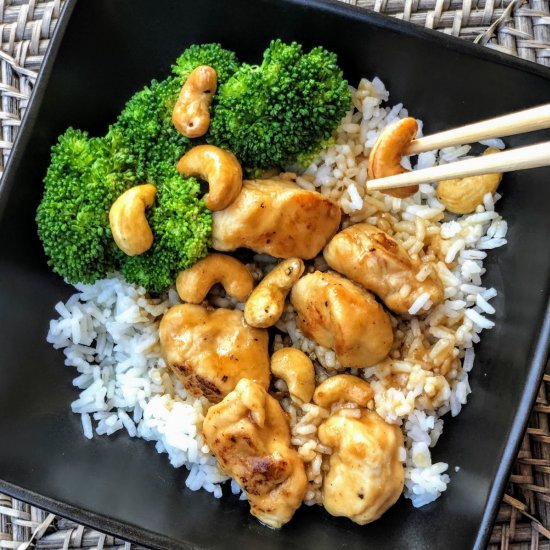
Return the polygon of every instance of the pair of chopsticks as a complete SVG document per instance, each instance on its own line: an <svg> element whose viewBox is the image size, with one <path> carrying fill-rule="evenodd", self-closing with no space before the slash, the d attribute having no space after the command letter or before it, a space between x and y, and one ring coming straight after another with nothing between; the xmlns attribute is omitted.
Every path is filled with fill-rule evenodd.
<svg viewBox="0 0 550 550"><path fill-rule="evenodd" d="M500 172L506 172L550 165L550 141L542 143L438 166L367 181L367 190L380 190L450 179ZM471 143L486 139L507 136L550 128L550 104L542 106L464 126L435 134L412 141L405 155L410 155L450 146Z"/></svg>

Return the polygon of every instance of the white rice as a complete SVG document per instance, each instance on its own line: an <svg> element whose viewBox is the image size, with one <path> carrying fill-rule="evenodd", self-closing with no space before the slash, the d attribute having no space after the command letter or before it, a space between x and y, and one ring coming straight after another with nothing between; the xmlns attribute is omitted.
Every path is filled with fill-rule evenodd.
<svg viewBox="0 0 550 550"><path fill-rule="evenodd" d="M76 368L79 374L72 383L81 390L79 397L71 405L73 412L81 414L84 435L91 440L94 430L97 435L111 435L120 430L125 430L130 437L138 437L155 442L158 453L167 453L170 463L175 467L184 466L191 470L185 485L194 490L204 488L218 498L222 495L221 484L229 479L219 469L201 434L202 422L209 405L208 401L189 396L177 380L173 379L160 355L158 332L158 320L176 300L177 296L173 292L167 300L154 300L148 297L144 290L125 283L117 274L91 285L76 285L78 291L66 304L59 303L54 307L61 317L51 322L47 340L57 348L64 348L65 364Z"/></svg>
<svg viewBox="0 0 550 550"><path fill-rule="evenodd" d="M493 147L502 150L506 147L505 146L504 142L500 139L496 138L497 139L492 139L480 140L479 143L485 146L489 147Z"/></svg>
<svg viewBox="0 0 550 550"><path fill-rule="evenodd" d="M443 414L458 415L471 390L467 379L476 359L472 345L479 341L479 333L495 325L487 316L496 313L491 301L498 291L481 285L487 251L506 244L507 223L494 211L500 196L487 194L473 215L450 216L436 197L434 184L424 183L413 197L401 199L378 193L365 193L368 155L381 130L390 122L409 115L401 103L389 108L382 104L390 97L383 83L377 77L370 82L364 78L352 92L354 109L344 118L335 135L335 141L295 180L302 188L315 189L337 201L345 214L344 225L366 221L388 232L403 245L413 259L426 263L416 277L420 284L434 269L444 285L444 302L433 308L427 292L418 296L405 317L392 316L395 340L390 356L378 365L350 372L368 379L375 393L374 409L388 422L400 425L406 440L400 455L405 465L405 496L420 507L438 498L450 482L447 463L432 463L431 450L443 432ZM189 469L186 485L191 490L205 489L219 499L228 476L223 475L200 433L209 402L189 396L167 368L160 354L157 325L162 315L179 300L173 288L164 300L152 299L141 289L125 283L117 274L91 285L76 285L77 293L64 303L54 306L59 318L51 321L47 340L65 353L65 364L78 370L73 383L80 395L71 405L73 412L80 414L84 436L108 435L123 429L129 436L154 441L158 453L166 453L171 465ZM323 476L331 450L317 440L317 428L330 412L314 405L292 402L282 380L274 380L274 386L285 396L281 401L291 420L292 442L305 462L309 483L305 504L319 503ZM318 383L342 370L334 352L306 339L296 326L296 315L289 303L277 327L287 334L275 338L275 348L290 344L303 350L314 362ZM467 145L419 154L415 170L466 158L471 148ZM274 258L257 254L249 267L257 280L274 266ZM242 307L217 290L209 298L217 307ZM425 360L421 363L405 351L426 346ZM322 257L318 257L308 269L329 269ZM502 140L485 140L482 144L503 149ZM232 481L230 490L237 495L241 489ZM356 415L360 412L352 406L345 414ZM403 166L410 166L410 159L404 159ZM402 288L404 296L413 289ZM421 120L418 135L422 135Z"/></svg>
<svg viewBox="0 0 550 550"><path fill-rule="evenodd" d="M429 299L430 295L427 291L419 296L411 306L408 311L409 315L416 315L425 305Z"/></svg>

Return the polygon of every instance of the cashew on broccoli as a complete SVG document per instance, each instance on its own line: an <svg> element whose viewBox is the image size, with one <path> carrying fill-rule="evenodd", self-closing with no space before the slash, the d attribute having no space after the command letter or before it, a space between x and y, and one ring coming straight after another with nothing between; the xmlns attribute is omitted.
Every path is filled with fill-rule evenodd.
<svg viewBox="0 0 550 550"><path fill-rule="evenodd" d="M118 197L112 205L109 212L109 219L111 231L116 244L126 255L133 256L143 254L153 245L153 235L145 214L145 209L153 204L156 193L156 187L150 184L134 186Z"/></svg>
<svg viewBox="0 0 550 550"><path fill-rule="evenodd" d="M241 190L243 179L242 169L238 160L231 152L212 145L199 145L189 150L178 162L177 170L185 176L198 176L207 181L209 185L209 192L204 198L207 208L213 211L223 210L235 201Z"/></svg>
<svg viewBox="0 0 550 550"><path fill-rule="evenodd" d="M173 110L172 117L172 121L177 130L186 137L193 138L203 136L208 130L210 123L210 115L209 108L217 88L217 73L212 67L205 65L201 65L194 69L186 80L181 90Z"/></svg>

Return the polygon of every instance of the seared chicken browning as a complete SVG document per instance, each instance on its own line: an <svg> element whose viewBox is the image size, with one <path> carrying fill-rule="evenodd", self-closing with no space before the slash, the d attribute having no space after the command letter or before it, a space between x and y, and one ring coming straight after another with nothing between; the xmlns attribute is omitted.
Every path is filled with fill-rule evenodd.
<svg viewBox="0 0 550 550"><path fill-rule="evenodd" d="M291 302L297 312L297 325L307 338L311 338L319 344L334 350L341 364L346 367L357 368L367 367L377 363L387 356L393 343L393 335L390 318L372 294L354 283L335 273L324 273L317 271L300 279L293 288L291 295Z"/></svg>
<svg viewBox="0 0 550 550"><path fill-rule="evenodd" d="M400 449L403 445L403 436L398 426L388 424L374 412L363 411L360 419L345 416L345 411L341 410L323 423L319 428L318 434L321 442L333 449L329 461L329 471L325 474L322 491L323 504L329 513L335 516L344 516L361 525L374 521L396 502L402 492L404 483L404 469L399 459Z"/></svg>
<svg viewBox="0 0 550 550"><path fill-rule="evenodd" d="M251 380L241 379L234 390L224 398L222 402L210 408L204 420L203 431L208 446L213 451L223 470L237 481L246 492L251 508L251 513L267 526L279 528L290 520L304 498L307 488L307 479L303 463L298 454L292 447L288 422L284 412L278 402L266 392L262 386Z"/></svg>
<svg viewBox="0 0 550 550"><path fill-rule="evenodd" d="M433 306L443 302L443 286L436 274L430 273L422 282L416 279L421 266L419 262L414 262L403 248L385 232L374 226L363 223L353 225L338 233L324 249L324 256L330 267L378 295L388 308L399 314L406 314L418 297L427 292Z"/></svg>
<svg viewBox="0 0 550 550"><path fill-rule="evenodd" d="M249 248L259 253L265 253L278 258L289 258L293 257L308 259L315 257L337 230L340 224L341 214L339 206L319 193L302 189L297 185L288 181L270 180L243 181L242 190L235 201L227 208L213 213L213 248L220 251L231 251L241 247Z"/></svg>
<svg viewBox="0 0 550 550"><path fill-rule="evenodd" d="M162 350L168 364L187 390L195 396L204 396L210 401L216 403L234 389L240 379L245 377L255 380L264 388L268 387L270 378L268 348L268 335L266 330L253 328L246 325L242 312L238 310L216 309L208 308L198 305L185 304L172 307L165 315L160 324L159 331Z"/></svg>

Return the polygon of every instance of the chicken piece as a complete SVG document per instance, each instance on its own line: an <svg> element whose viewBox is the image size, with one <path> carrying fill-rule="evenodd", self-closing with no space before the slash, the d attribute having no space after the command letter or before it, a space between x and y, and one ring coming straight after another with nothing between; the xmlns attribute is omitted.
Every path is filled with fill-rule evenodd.
<svg viewBox="0 0 550 550"><path fill-rule="evenodd" d="M268 347L268 334L266 330L249 327L245 322L242 311L236 310L206 308L199 305L184 304L172 307L164 316L159 327L160 340L163 354L169 366L185 387L192 395L205 397L211 402L216 403L234 389L241 378L248 378L255 380L264 388L268 388L270 377Z"/></svg>
<svg viewBox="0 0 550 550"><path fill-rule="evenodd" d="M353 225L338 233L326 246L323 254L330 267L373 292L384 302L389 309L399 314L407 314L412 305L423 294L428 292L432 307L442 302L444 297L442 284L437 275L431 272L421 283L416 277L421 267L420 262L414 262L403 248L385 232L374 226L363 223Z"/></svg>
<svg viewBox="0 0 550 550"><path fill-rule="evenodd" d="M296 184L287 181L267 180L244 181L241 192L236 199L228 208L213 213L213 248L220 251L231 251L240 247L244 247L279 258L296 258L309 259L314 258L338 229L341 218L341 211L336 203L317 192L302 189Z"/></svg>
<svg viewBox="0 0 550 550"><path fill-rule="evenodd" d="M234 390L220 403L211 407L208 411L203 424L203 431L206 442L215 455L223 471L235 479L247 494L252 514L264 524L273 528L279 528L290 520L304 499L308 484L304 465L298 454L291 446L290 430L286 416L279 403L260 385L250 379L241 379Z"/></svg>
<svg viewBox="0 0 550 550"><path fill-rule="evenodd" d="M390 318L372 294L354 283L335 273L324 273L317 271L301 278L292 289L291 302L297 312L297 325L305 336L312 339L320 345L333 349L342 365L351 368L364 368L377 363L387 356L393 343L393 334Z"/></svg>
<svg viewBox="0 0 550 550"><path fill-rule="evenodd" d="M345 417L345 411L341 410L328 419L319 427L318 434L321 443L332 448L332 453L329 460L329 469L323 480L322 495L323 505L330 514L336 516L344 516L361 525L371 522L377 519L397 501L403 489L404 483L404 469L399 457L403 441L401 430L397 426L388 424L374 412L363 410L360 418Z"/></svg>

